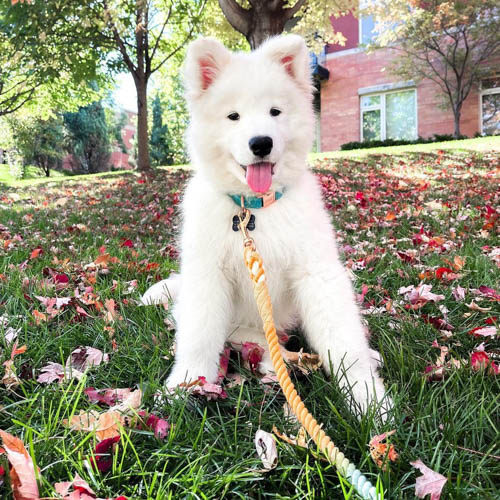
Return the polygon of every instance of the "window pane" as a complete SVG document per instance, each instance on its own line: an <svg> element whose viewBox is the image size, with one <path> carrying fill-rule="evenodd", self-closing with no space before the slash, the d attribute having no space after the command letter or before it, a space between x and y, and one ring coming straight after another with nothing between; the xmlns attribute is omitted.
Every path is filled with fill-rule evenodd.
<svg viewBox="0 0 500 500"><path fill-rule="evenodd" d="M482 100L482 113L483 129L483 133L489 135L500 135L500 93L497 94L483 95Z"/></svg>
<svg viewBox="0 0 500 500"><path fill-rule="evenodd" d="M386 94L386 137L393 139L417 139L415 104L415 90Z"/></svg>
<svg viewBox="0 0 500 500"><path fill-rule="evenodd" d="M360 18L361 26L361 37L360 44L369 44L376 35L374 28L375 28L375 25L373 16L368 16Z"/></svg>
<svg viewBox="0 0 500 500"><path fill-rule="evenodd" d="M369 111L363 111L363 141L378 140L381 138L381 127L380 118L381 114L380 110L373 110Z"/></svg>
<svg viewBox="0 0 500 500"><path fill-rule="evenodd" d="M361 99L361 105L363 108L371 106L379 106L380 104L380 95L376 95L378 96L363 96Z"/></svg>

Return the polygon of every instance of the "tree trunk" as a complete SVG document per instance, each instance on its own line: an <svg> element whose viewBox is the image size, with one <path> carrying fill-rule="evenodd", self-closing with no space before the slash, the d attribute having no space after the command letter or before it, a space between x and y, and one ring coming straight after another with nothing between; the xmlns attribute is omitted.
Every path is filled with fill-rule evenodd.
<svg viewBox="0 0 500 500"><path fill-rule="evenodd" d="M264 4L259 11L254 12L251 21L249 30L245 35L253 51L257 48L270 37L280 35L283 31L287 20L282 10L272 11Z"/></svg>
<svg viewBox="0 0 500 500"><path fill-rule="evenodd" d="M138 157L137 166L138 170L144 173L151 173L152 169L150 163L149 152L148 129L147 89L147 79L135 79L137 95L137 105L138 109L137 126L137 135Z"/></svg>
<svg viewBox="0 0 500 500"><path fill-rule="evenodd" d="M454 134L453 134L455 139L459 139L461 135L460 129L461 109L461 102L460 104L453 108L454 114Z"/></svg>

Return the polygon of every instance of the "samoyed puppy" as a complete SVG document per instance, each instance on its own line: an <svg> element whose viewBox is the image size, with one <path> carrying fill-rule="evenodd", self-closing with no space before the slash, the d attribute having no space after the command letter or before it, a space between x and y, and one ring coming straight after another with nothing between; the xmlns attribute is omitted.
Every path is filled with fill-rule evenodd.
<svg viewBox="0 0 500 500"><path fill-rule="evenodd" d="M307 155L312 146L314 122L309 56L304 40L295 34L272 38L251 53L231 53L216 39L202 38L190 44L184 67L186 94L191 119L187 137L194 174L187 187L182 204L183 224L180 246L181 263L180 274L153 286L142 298L145 304L164 301L167 294L173 297L177 329L175 363L166 383L168 389L202 376L211 383L217 380L219 359L225 343L257 342L267 350L260 368L264 372L273 370L247 270L243 260L242 234L232 228L233 217L240 211L241 196L255 218L255 229L250 233L265 265L276 327L281 331L300 324L311 348L320 355L325 372L344 373L339 382L348 386L356 403L364 411L372 401L382 402L385 392L383 383L377 372L377 354L369 348L349 277L339 259L329 214L325 210L317 179L308 168Z"/></svg>

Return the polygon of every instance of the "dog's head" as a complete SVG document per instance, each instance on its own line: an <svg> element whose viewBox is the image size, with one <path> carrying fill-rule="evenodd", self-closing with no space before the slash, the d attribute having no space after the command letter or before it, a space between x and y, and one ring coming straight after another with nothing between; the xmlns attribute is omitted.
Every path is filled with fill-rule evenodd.
<svg viewBox="0 0 500 500"><path fill-rule="evenodd" d="M202 38L190 44L184 67L186 95L191 116L188 138L190 154L195 164L214 184L218 189L231 193L262 193L270 189L278 190L295 182L306 167L306 159L311 147L314 127L314 116L312 106L312 89L308 50L302 38L295 35L273 37L252 53L231 53L217 40L210 38Z"/></svg>

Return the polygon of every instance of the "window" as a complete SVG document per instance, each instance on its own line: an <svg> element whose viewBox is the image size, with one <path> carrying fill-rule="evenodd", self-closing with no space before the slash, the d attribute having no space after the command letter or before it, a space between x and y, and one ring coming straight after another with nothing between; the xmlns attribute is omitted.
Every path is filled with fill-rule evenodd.
<svg viewBox="0 0 500 500"><path fill-rule="evenodd" d="M397 139L417 139L416 93L415 89L401 91L381 93L372 95L363 95L360 100L361 112L361 140L366 141L374 140Z"/></svg>
<svg viewBox="0 0 500 500"><path fill-rule="evenodd" d="M483 81L481 87L481 132L486 135L500 135L500 75L495 78L491 78Z"/></svg>

